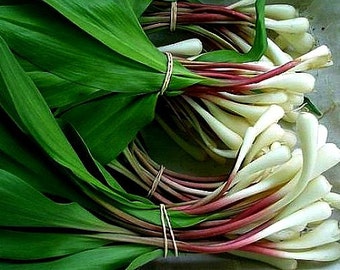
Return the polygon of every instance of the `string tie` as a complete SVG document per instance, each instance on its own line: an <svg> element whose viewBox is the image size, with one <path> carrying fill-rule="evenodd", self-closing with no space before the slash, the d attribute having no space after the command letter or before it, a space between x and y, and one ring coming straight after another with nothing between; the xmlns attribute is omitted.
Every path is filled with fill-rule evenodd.
<svg viewBox="0 0 340 270"><path fill-rule="evenodd" d="M147 197L150 198L152 197L158 186L161 180L163 173L165 169L166 168L162 165L161 164L160 169L155 177L150 190L149 191Z"/></svg>
<svg viewBox="0 0 340 270"><path fill-rule="evenodd" d="M165 52L165 54L167 58L167 68L164 80L162 86L160 90L160 94L163 95L167 89L170 83L171 78L173 70L173 57L171 53L169 52Z"/></svg>
<svg viewBox="0 0 340 270"><path fill-rule="evenodd" d="M178 10L177 3L178 2L175 1L171 2L171 6L170 19L170 31L172 32L176 30L177 18L177 12Z"/></svg>
<svg viewBox="0 0 340 270"><path fill-rule="evenodd" d="M168 245L167 230L166 226L167 224L173 245L174 251L176 258L178 255L178 250L174 234L171 224L170 219L167 212L166 208L164 204L160 204L161 221L163 230L164 240L164 258L166 258L168 253Z"/></svg>

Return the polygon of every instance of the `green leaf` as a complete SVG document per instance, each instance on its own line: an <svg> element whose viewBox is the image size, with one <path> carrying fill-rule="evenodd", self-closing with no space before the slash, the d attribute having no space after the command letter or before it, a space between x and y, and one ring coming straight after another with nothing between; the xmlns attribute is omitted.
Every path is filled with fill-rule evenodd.
<svg viewBox="0 0 340 270"><path fill-rule="evenodd" d="M137 17L139 18L142 14L147 8L150 4L151 4L152 0L129 0L130 4L133 9L136 16Z"/></svg>
<svg viewBox="0 0 340 270"><path fill-rule="evenodd" d="M10 52L4 41L0 38L0 55L3 59L0 63L0 75L4 82L5 87L0 93L0 102L7 112L27 133L31 135L50 157L62 166L68 169L78 177L78 181L86 183L97 188L115 201L127 207L130 211L129 213L140 215L140 208L152 209L153 215L157 216L159 211L156 206L151 203L144 204L146 200L131 202L127 198L127 193L120 190L113 190L92 175L87 169L79 158L77 154L57 123L44 100L28 76L26 75ZM155 96L150 95L144 102L154 102ZM110 177L102 167L105 177ZM134 196L135 200L139 197Z"/></svg>
<svg viewBox="0 0 340 270"><path fill-rule="evenodd" d="M55 270L63 270L67 269L78 270L109 270L120 269L126 266L137 257L141 256L142 254L150 252L156 248L139 245L116 245L114 246L102 247L82 252L58 259L46 262L18 263L12 262L0 261L0 268L8 270L44 270L48 269Z"/></svg>
<svg viewBox="0 0 340 270"><path fill-rule="evenodd" d="M15 122L33 138L52 159L62 166L70 170L78 179L98 188L99 190L104 191L108 194L114 194L113 198L121 203L129 205L132 203L122 195L119 195L113 190L104 184L90 173L79 158L77 154L57 123L39 92L28 76L23 71L9 50L4 41L0 38L0 54L2 57L0 64L0 75L4 85L3 91L0 92L0 103ZM104 172L107 178L109 174ZM148 207L154 207L151 203Z"/></svg>
<svg viewBox="0 0 340 270"><path fill-rule="evenodd" d="M11 53L4 40L0 37L0 55L2 60L0 63L0 86L3 86L0 95L0 101L2 106L23 131L29 133L40 143L47 153L54 154L54 158L62 164L65 164L64 160L65 156L69 157L74 160L80 165L80 161L72 149L69 144L65 143L64 135L51 113L49 108L31 80L24 72ZM45 125L37 125L37 120Z"/></svg>
<svg viewBox="0 0 340 270"><path fill-rule="evenodd" d="M75 27L53 12L40 4L32 5L6 6L0 7L0 32L9 45L17 54L31 62L42 70L55 74L59 77L78 84L109 91L140 91L141 88L147 91L151 88L146 86L150 84L152 90L159 88L162 82L164 76L160 74L157 80L157 73L153 81L151 78L155 73L145 65L136 63L120 55L101 44ZM133 74L136 80L126 80L127 74ZM144 85L142 78L147 78L151 81ZM125 88L121 89L116 85L124 85L128 82ZM136 89L138 81L138 90Z"/></svg>
<svg viewBox="0 0 340 270"><path fill-rule="evenodd" d="M29 183L42 192L50 192L50 194L64 194L67 198L71 189L63 187L59 178L56 174L56 169L52 164L51 160L37 146L14 125L1 108L0 113L1 118L0 125L0 168L15 174Z"/></svg>
<svg viewBox="0 0 340 270"><path fill-rule="evenodd" d="M156 103L159 94L142 95L118 94L106 96L103 98L92 101L76 107L62 115L62 119L72 124L77 130L86 143L96 160L104 164L108 163L117 157L117 156L136 136L140 129L153 120Z"/></svg>
<svg viewBox="0 0 340 270"><path fill-rule="evenodd" d="M33 260L57 257L68 255L91 249L97 248L108 244L111 241L100 239L95 239L95 238L80 234L62 233L38 232L30 231L24 232L22 231L0 230L0 237L1 241L0 250L0 258L14 260Z"/></svg>
<svg viewBox="0 0 340 270"><path fill-rule="evenodd" d="M0 226L11 227L49 227L70 228L90 231L115 232L122 232L122 229L113 225L110 225L100 220L76 203L66 203L68 204L57 203L49 199L22 180L14 175L0 169L0 195L1 199L0 210L1 213Z"/></svg>
<svg viewBox="0 0 340 270"><path fill-rule="evenodd" d="M16 123L36 141L49 156L59 164L73 172L79 178L110 193L110 189L101 183L87 171L77 154L68 141L52 114L43 98L31 80L18 63L2 38L0 38L0 55L3 59L0 62L0 84L4 85L3 89L0 93L0 103L6 111Z"/></svg>
<svg viewBox="0 0 340 270"><path fill-rule="evenodd" d="M160 249L156 249L148 253L145 253L141 255L132 261L126 269L127 270L131 270L138 269L144 265L158 258L162 258L160 257L164 256L164 250Z"/></svg>
<svg viewBox="0 0 340 270"><path fill-rule="evenodd" d="M128 58L146 65L156 70L160 71L164 71L164 57L162 53L157 50L147 37L140 25L136 15L129 1L123 0L97 0L93 1L75 0L64 1L56 0L44 0L44 1L92 36L113 50Z"/></svg>
<svg viewBox="0 0 340 270"><path fill-rule="evenodd" d="M49 72L34 71L27 73L34 82L49 106L51 108L61 108L70 107L86 101L99 96L106 95L108 91L101 91L100 89L79 84L63 79Z"/></svg>
<svg viewBox="0 0 340 270"><path fill-rule="evenodd" d="M304 97L304 103L307 110L314 114L314 115L318 117L322 117L323 114L321 110L314 104L310 98L306 97Z"/></svg>
<svg viewBox="0 0 340 270"><path fill-rule="evenodd" d="M267 38L265 25L264 20L265 15L264 10L265 4L265 0L256 0L256 15L255 32L256 32L253 45L249 52L243 54L237 52L233 50L218 50L206 53L196 59L196 60L201 61L228 62L232 62L237 63L256 61L260 59L263 56L267 49Z"/></svg>
<svg viewBox="0 0 340 270"><path fill-rule="evenodd" d="M29 77L24 72L9 50L4 41L0 38L0 55L3 59L0 62L0 77L3 81L4 88L0 93L0 103L16 123L32 137L53 160L73 173L79 183L82 187L89 185L96 188L102 198L111 200L112 205L119 206L119 211L123 211L128 214L154 224L160 224L160 212L156 205L140 197L134 195L128 196L128 194L118 189L114 190L110 187L93 176L86 168L74 150L55 120L43 98ZM203 216L190 216L180 212L174 211L169 211L169 215L173 216L172 224L176 227L183 227L193 225L207 218ZM8 218L14 218L10 221L15 225L15 220L20 217L16 215L11 216L7 211ZM104 176L108 178L109 174L101 167ZM21 200L26 200L33 196L29 195ZM24 207L21 211L28 212ZM134 201L128 200L132 197ZM16 196L21 196L19 192ZM22 205L28 203L24 201ZM44 220L39 220L42 224ZM114 180L112 177L108 180ZM36 209L39 209L38 204Z"/></svg>
<svg viewBox="0 0 340 270"><path fill-rule="evenodd" d="M91 88L111 92L130 92L139 93L158 92L163 82L167 67L166 57L153 47L155 55L160 55L162 66L161 71L155 70L146 63L140 63L123 56L99 42L44 5L38 2L31 5L0 6L0 33L14 52L22 58L26 59L39 69L33 71L47 72L55 75L61 79L72 83ZM203 78L192 73L175 61L172 79L169 88L171 90L178 90L204 80ZM131 36L138 51L142 51L137 39ZM51 86L50 78L46 77L46 84ZM83 95L84 88L79 88L75 90L82 90L78 95Z"/></svg>

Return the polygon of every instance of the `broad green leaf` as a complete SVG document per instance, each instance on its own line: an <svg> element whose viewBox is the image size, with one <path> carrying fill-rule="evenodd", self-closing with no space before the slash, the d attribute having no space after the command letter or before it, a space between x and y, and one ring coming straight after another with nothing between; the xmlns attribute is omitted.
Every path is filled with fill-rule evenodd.
<svg viewBox="0 0 340 270"><path fill-rule="evenodd" d="M57 164L43 152L41 148L27 136L21 132L0 108L0 114L1 118L0 125L0 169L6 171L15 175L39 191L50 196L56 197L60 200L65 201L74 201L79 203L85 207L96 211L96 207L91 200L81 193L74 183L73 178L75 177L66 173L69 172Z"/></svg>
<svg viewBox="0 0 340 270"><path fill-rule="evenodd" d="M154 46L148 39L140 25L136 15L129 1L123 0L118 0L114 1L108 0L96 0L92 1L76 0L63 1L59 0L42 0L51 6L85 31L113 50L126 57L133 60L147 65L158 71L164 71L164 56Z"/></svg>
<svg viewBox="0 0 340 270"><path fill-rule="evenodd" d="M112 199L120 204L120 207L124 208L129 214L139 218L147 219L146 214L140 209L149 209L152 223L160 224L159 211L154 204L142 202L137 200L132 202L128 199L126 193L118 193L107 186L90 174L79 158L57 123L43 99L33 83L21 68L7 47L4 41L0 39L0 54L2 57L0 64L0 75L6 87L0 93L0 103L12 117L19 123L23 130L26 130L49 155L58 163L73 172L82 181L96 187L103 192ZM182 217L185 216L190 220L184 222L198 222L194 217L193 221L189 216L179 213Z"/></svg>
<svg viewBox="0 0 340 270"><path fill-rule="evenodd" d="M24 132L29 133L54 160L66 167L72 167L79 172L83 171L83 165L78 157L65 137L47 105L31 79L27 76L11 53L4 40L0 37L0 54L2 61L0 61L0 86L2 86L2 90L0 93L0 103L5 110ZM44 125L39 124L44 122Z"/></svg>
<svg viewBox="0 0 340 270"><path fill-rule="evenodd" d="M1 119L0 124L0 168L15 174L29 182L29 183L43 192L51 191L51 194L63 194L68 195L67 188L62 188L60 179L56 175L56 169L52 164L51 160L47 157L45 153L34 144L31 139L26 136L21 132L0 108L0 115Z"/></svg>
<svg viewBox="0 0 340 270"><path fill-rule="evenodd" d="M90 184L110 194L115 192L92 175L91 175L82 162L56 121L44 100L30 79L21 68L2 39L0 39L0 54L2 57L0 64L0 77L4 83L4 87L0 93L0 103L11 117L18 123L20 127L28 133L42 148L49 156L59 164L74 173L80 180ZM114 198L122 203L129 204L131 203L123 196L116 194ZM154 208L153 204L146 207Z"/></svg>
<svg viewBox="0 0 340 270"><path fill-rule="evenodd" d="M98 248L82 252L50 261L44 262L20 263L0 261L0 268L8 270L47 270L45 269L54 270L63 270L67 269L78 270L110 270L121 269L126 266L137 257L141 256L142 254L150 252L156 248L140 245L129 245L119 245L103 247Z"/></svg>
<svg viewBox="0 0 340 270"><path fill-rule="evenodd" d="M14 52L21 57L28 60L41 71L51 73L64 80L87 87L112 92L130 92L139 93L158 92L163 82L167 63L166 57L161 53L163 71L156 71L147 65L130 59L121 55L97 41L39 2L31 5L0 6L0 33ZM191 73L175 61L172 79L169 88L171 90L177 90L205 80L201 77ZM156 49L156 55L160 53ZM135 38L134 43L138 44Z"/></svg>
<svg viewBox="0 0 340 270"><path fill-rule="evenodd" d="M265 25L264 20L265 15L264 10L265 4L265 0L257 0L255 5L256 7L256 15L255 32L256 32L253 45L249 52L243 54L237 52L233 50L218 50L206 53L196 59L196 60L201 61L227 62L246 62L257 61L263 56L267 49L267 38Z"/></svg>
<svg viewBox="0 0 340 270"><path fill-rule="evenodd" d="M126 77L132 70L137 71L133 74L138 82L140 78L150 76L156 74L146 66L128 60L130 59L121 56L93 39L55 14L45 7L38 4L33 5L7 6L0 7L0 32L11 48L20 56L28 60L41 69L57 75L63 79L69 80L75 83L109 91L136 91L136 86L129 89L129 83L125 89L119 89L118 85L123 85L127 82ZM150 84L155 81L152 90L157 89L161 85L163 77L160 73L158 80L156 76ZM139 91L146 86L139 82ZM133 84L137 85L135 80L131 80ZM125 74L124 78L121 74Z"/></svg>
<svg viewBox="0 0 340 270"><path fill-rule="evenodd" d="M18 125L36 141L49 156L59 164L73 172L79 178L110 193L111 190L100 182L87 171L77 154L68 141L58 124L40 93L31 80L18 63L2 38L0 38L0 55L3 59L0 62L0 85L4 86L0 94L0 103L5 110Z"/></svg>
<svg viewBox="0 0 340 270"><path fill-rule="evenodd" d="M57 108L59 112L62 108L62 110L67 110L68 108L88 100L104 95L108 93L107 91L77 83L63 78L53 73L41 70L41 69L27 60L17 55L15 55L19 63L33 81L39 90L51 109Z"/></svg>
<svg viewBox="0 0 340 270"><path fill-rule="evenodd" d="M36 71L32 72L26 72L34 82L40 91L50 108L61 108L70 107L86 101L99 96L106 95L108 91L100 91L99 89L71 82L67 80L61 78L53 74L48 72L43 72Z"/></svg>
<svg viewBox="0 0 340 270"><path fill-rule="evenodd" d="M156 103L159 94L142 95L120 94L115 94L83 104L68 111L61 117L72 124L77 130L96 159L104 165L115 159L120 152L134 139L139 131L147 124L153 120Z"/></svg>
<svg viewBox="0 0 340 270"><path fill-rule="evenodd" d="M102 197L108 196L115 203L119 203L121 210L131 215L155 224L160 224L159 214L159 210L155 204L142 202L138 200L131 202L124 193L115 191L90 174L79 158L57 123L41 95L33 83L28 76L22 69L2 39L0 39L0 55L3 59L0 63L0 78L3 82L4 87L0 94L0 103L6 111L15 121L24 130L36 141L49 156L59 164L72 172L84 185L88 184L97 189L102 193ZM174 224L190 224L197 223L205 217L191 217L182 213L178 212L173 214L178 217ZM152 218L148 220L147 214ZM147 209L147 212L140 209Z"/></svg>
<svg viewBox="0 0 340 270"><path fill-rule="evenodd" d="M49 199L22 180L14 175L0 169L0 195L1 199L0 210L1 213L0 226L9 227L44 227L49 228L53 227L64 228L70 228L90 231L115 232L120 233L126 231L113 225L110 225L100 220L76 203L57 203Z"/></svg>
<svg viewBox="0 0 340 270"><path fill-rule="evenodd" d="M0 259L21 260L33 260L57 257L62 256L69 255L83 251L100 247L109 244L110 241L102 239L97 239L85 235L73 233L66 233L62 232L58 233L45 232L23 231L18 231L4 230L0 229L0 237L1 241L0 250Z"/></svg>
<svg viewBox="0 0 340 270"><path fill-rule="evenodd" d="M143 254L138 257L132 261L126 269L127 270L131 270L138 269L144 265L158 258L162 258L160 257L164 256L164 250L160 249L156 249L148 253Z"/></svg>
<svg viewBox="0 0 340 270"><path fill-rule="evenodd" d="M128 220L136 219L137 217L136 223L140 220L153 224L160 225L161 223L159 206L154 204L145 197L126 192L120 185L105 169L102 165L94 160L91 153L77 132L76 133L72 127L68 126L64 129L76 152L81 154L84 164L91 174L114 190L114 197L111 196L104 191L98 191L91 188L89 189L84 183L79 183L85 193L96 202L105 207L116 216L120 215L123 219ZM168 212L172 219L173 228L181 228L191 226L211 218L211 216L191 216L182 212L169 210Z"/></svg>
<svg viewBox="0 0 340 270"><path fill-rule="evenodd" d="M139 18L142 14L147 8L150 4L151 4L152 0L129 0L130 4L133 9L134 13L135 13L137 18Z"/></svg>

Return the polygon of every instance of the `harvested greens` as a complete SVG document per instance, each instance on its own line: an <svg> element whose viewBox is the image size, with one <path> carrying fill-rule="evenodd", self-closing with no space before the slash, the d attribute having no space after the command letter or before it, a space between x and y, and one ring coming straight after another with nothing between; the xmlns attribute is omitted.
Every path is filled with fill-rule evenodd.
<svg viewBox="0 0 340 270"><path fill-rule="evenodd" d="M319 111L305 95L314 90L315 77L307 72L332 65L330 50L324 45L315 48L314 38L309 32L309 22L290 5L266 5L264 0L237 2L228 6L204 4L197 1L107 0L93 1L27 0L9 1L0 1L0 199L0 269L136 269L158 258L186 253L231 254L265 262L281 269L296 269L298 260L333 261L340 258L340 233L338 222L331 217L333 208L340 208L340 195L334 192L323 173L340 162L340 149L334 144L327 142L327 127L318 123Z"/></svg>

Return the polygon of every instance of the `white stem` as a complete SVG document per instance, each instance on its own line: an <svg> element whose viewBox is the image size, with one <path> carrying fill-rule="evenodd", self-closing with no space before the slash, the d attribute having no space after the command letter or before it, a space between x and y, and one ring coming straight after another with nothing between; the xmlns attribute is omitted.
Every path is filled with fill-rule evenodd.
<svg viewBox="0 0 340 270"><path fill-rule="evenodd" d="M318 149L327 143L328 131L328 130L325 125L320 124L318 130Z"/></svg>
<svg viewBox="0 0 340 270"><path fill-rule="evenodd" d="M285 38L283 36L279 35L274 39L274 42L281 50L286 51L286 50L289 46L289 44Z"/></svg>
<svg viewBox="0 0 340 270"><path fill-rule="evenodd" d="M289 123L295 123L300 113L296 111L287 111L283 119L285 121Z"/></svg>
<svg viewBox="0 0 340 270"><path fill-rule="evenodd" d="M334 261L339 259L340 257L340 243L336 242L335 242L324 245L320 246L319 246L310 250L299 252L295 252L279 251L280 257L295 259L301 260L322 261Z"/></svg>
<svg viewBox="0 0 340 270"><path fill-rule="evenodd" d="M290 34L307 32L309 29L309 22L307 18L301 17L297 17L299 18L295 18L284 20L275 20L267 18L265 20L265 24L267 28L275 31L279 33L292 33Z"/></svg>
<svg viewBox="0 0 340 270"><path fill-rule="evenodd" d="M270 145L270 150L272 151L283 146L280 142L277 141L273 143Z"/></svg>
<svg viewBox="0 0 340 270"><path fill-rule="evenodd" d="M333 219L329 219L324 221L316 227L311 229L297 238L288 241L284 241L277 243L270 244L269 246L273 246L277 249L304 249L311 248L331 243L340 240L340 233L339 222Z"/></svg>
<svg viewBox="0 0 340 270"><path fill-rule="evenodd" d="M228 38L232 40L235 45L239 48L239 50L245 53L249 52L251 49L251 45L245 40L238 35L234 33L233 32L228 30L224 30L224 32L227 36Z"/></svg>
<svg viewBox="0 0 340 270"><path fill-rule="evenodd" d="M293 60L293 59L291 56L284 52L282 50L277 44L270 39L268 37L267 42L268 40L268 46L267 50L266 55L274 64L279 66L284 64Z"/></svg>
<svg viewBox="0 0 340 270"><path fill-rule="evenodd" d="M297 226L282 230L267 237L265 238L268 240L272 242L265 246L271 247L275 247L273 246L278 242L284 241L288 241L294 239L299 238L301 234L301 231L306 227L304 226Z"/></svg>
<svg viewBox="0 0 340 270"><path fill-rule="evenodd" d="M238 1L228 6L228 8L232 9L236 9L247 6L252 5L257 1L254 0L242 0Z"/></svg>
<svg viewBox="0 0 340 270"><path fill-rule="evenodd" d="M333 64L332 57L332 55L329 49L326 45L322 45L296 59L294 60L300 62L293 70L298 71L304 71L316 69L324 67L327 67Z"/></svg>
<svg viewBox="0 0 340 270"><path fill-rule="evenodd" d="M270 189L274 188L291 180L297 173L301 167L302 163L302 157L297 155L292 157L289 161L283 164L276 169L269 175L266 178L255 184L231 194L232 193L227 194L229 201L235 202L243 199L260 193Z"/></svg>
<svg viewBox="0 0 340 270"><path fill-rule="evenodd" d="M338 164L340 161L340 150L335 144L331 143L326 143L319 148L317 152L317 158L315 166L312 173L311 178L314 178L331 168Z"/></svg>
<svg viewBox="0 0 340 270"><path fill-rule="evenodd" d="M248 42L242 38L237 34L225 29L223 32L228 38L232 40L243 53L246 53L250 51L252 47L249 43L250 41ZM242 30L249 36L247 37L253 37L254 33L254 30L247 26L242 26ZM260 60L261 62L268 63L272 64L272 62L269 58L264 55L263 55Z"/></svg>
<svg viewBox="0 0 340 270"><path fill-rule="evenodd" d="M285 112L286 115L288 112L294 111L295 108L294 105L288 102L284 103L279 105L283 108L283 109Z"/></svg>
<svg viewBox="0 0 340 270"><path fill-rule="evenodd" d="M286 93L282 91L275 91L277 92L267 93L254 94L244 95L237 95L231 94L227 92L223 92L220 94L230 100L234 100L233 101L247 104L264 105L278 104L286 102L288 99L288 97Z"/></svg>
<svg viewBox="0 0 340 270"><path fill-rule="evenodd" d="M242 116L247 119L250 123L255 123L263 114L269 107L267 106L261 106L242 104L231 101L220 97L208 95L202 95L203 98L208 100L225 109L238 115Z"/></svg>
<svg viewBox="0 0 340 270"><path fill-rule="evenodd" d="M290 46L292 48L297 52L301 54L304 54L308 52L313 48L315 44L315 40L313 36L309 33L304 32L304 33L293 34L287 33L281 33L281 35L287 42Z"/></svg>
<svg viewBox="0 0 340 270"><path fill-rule="evenodd" d="M304 94L302 93L294 92L296 93L290 92L288 94L288 103L292 104L294 106L301 106L304 102Z"/></svg>
<svg viewBox="0 0 340 270"><path fill-rule="evenodd" d="M286 162L291 158L291 153L289 147L282 146L274 150L270 151L266 154L258 158L240 170L236 175L232 183L234 186L230 192L234 193L250 185L252 180L250 176L255 173L263 170L271 168L278 165L281 165Z"/></svg>
<svg viewBox="0 0 340 270"><path fill-rule="evenodd" d="M316 164L317 156L318 126L318 122L315 116L309 113L301 113L297 120L296 124L296 128L298 136L300 140L301 147L303 155L303 164L301 177L300 181L304 181L307 183L308 180L312 179L312 175Z"/></svg>
<svg viewBox="0 0 340 270"><path fill-rule="evenodd" d="M247 129L248 127L249 129L250 124L245 118L227 112L223 110L210 101L203 99L202 100L209 110L210 112L213 116L227 127L238 134L243 137L244 136Z"/></svg>
<svg viewBox="0 0 340 270"><path fill-rule="evenodd" d="M324 195L323 200L327 202L327 203L331 205L330 206L339 210L340 210L340 194L334 193L335 192L332 192L328 193L325 197Z"/></svg>
<svg viewBox="0 0 340 270"><path fill-rule="evenodd" d="M292 5L282 4L272 4L270 5L266 5L265 8L265 17L277 20L284 20L296 18L298 15L298 11ZM255 14L255 8L253 7L250 7L246 8L242 8L241 11L244 12L251 13Z"/></svg>
<svg viewBox="0 0 340 270"><path fill-rule="evenodd" d="M296 211L306 206L319 200L323 197L330 192L332 186L329 183L325 177L320 175L320 176L309 182L304 191L288 205L280 213L276 218L276 219L280 219L287 216Z"/></svg>
<svg viewBox="0 0 340 270"><path fill-rule="evenodd" d="M235 150L239 149L243 141L241 136L240 136L225 126L209 113L189 97L183 96L184 99L195 109L197 113L199 113L206 122L212 129L216 134L226 145L227 146L233 150Z"/></svg>
<svg viewBox="0 0 340 270"><path fill-rule="evenodd" d="M297 138L295 133L289 130L285 130L285 132L281 140L281 142L288 146L289 148L293 149L293 148L297 143Z"/></svg>
<svg viewBox="0 0 340 270"><path fill-rule="evenodd" d="M285 229L303 224L307 224L312 222L325 220L331 216L332 211L328 204L324 202L316 202L280 220L264 229L250 238L258 240L262 239L272 234Z"/></svg>
<svg viewBox="0 0 340 270"><path fill-rule="evenodd" d="M256 138L257 134L255 129L253 128L255 127L249 127L246 132L245 134L243 143L241 147L233 169L230 175L236 175L237 172L241 166L242 163L245 157L251 148L253 143Z"/></svg>
<svg viewBox="0 0 340 270"><path fill-rule="evenodd" d="M219 149L215 147L211 147L210 150L214 153L221 157L223 157L229 159L233 159L237 157L237 152L238 154L237 150L231 150Z"/></svg>
<svg viewBox="0 0 340 270"><path fill-rule="evenodd" d="M282 270L295 270L297 267L297 261L293 259L288 259L282 258L278 259L277 257L270 256L262 254L252 253L254 252L239 251L237 250L235 251L228 252L228 253L241 257L249 259L254 260L260 261L266 263L275 267Z"/></svg>
<svg viewBox="0 0 340 270"><path fill-rule="evenodd" d="M236 173L239 169L247 154L251 148L257 136L271 125L279 121L283 117L284 113L283 109L279 106L275 105L272 105L264 111L255 123L253 127L249 127L244 137L243 143L239 151L239 154L237 159L233 170L231 173L232 175Z"/></svg>
<svg viewBox="0 0 340 270"><path fill-rule="evenodd" d="M203 48L202 42L198 39L197 38L193 38L171 44L163 46L158 47L158 49L162 52L169 52L177 56L194 56L198 55L202 52Z"/></svg>
<svg viewBox="0 0 340 270"><path fill-rule="evenodd" d="M254 125L254 129L256 130L257 134L257 135L264 131L266 129L273 124L278 122L284 115L284 111L280 106L276 105L271 105L263 114Z"/></svg>
<svg viewBox="0 0 340 270"><path fill-rule="evenodd" d="M285 131L282 129L280 125L276 124L273 124L258 136L252 147L246 157L244 161L245 165L250 163L259 152L265 147L273 143L273 142L281 140L281 139L284 135Z"/></svg>
<svg viewBox="0 0 340 270"><path fill-rule="evenodd" d="M255 84L250 85L251 88L255 90L258 89L283 89L289 91L301 93L305 93L310 92L314 89L315 83L315 78L313 75L306 73L285 73L270 78Z"/></svg>

